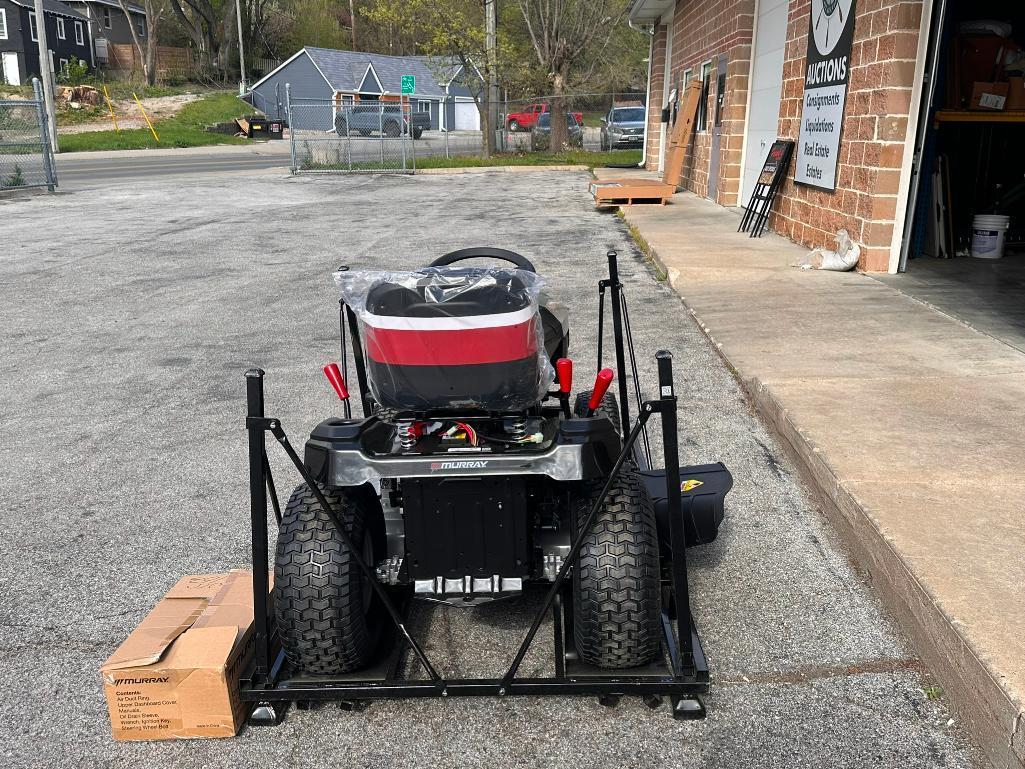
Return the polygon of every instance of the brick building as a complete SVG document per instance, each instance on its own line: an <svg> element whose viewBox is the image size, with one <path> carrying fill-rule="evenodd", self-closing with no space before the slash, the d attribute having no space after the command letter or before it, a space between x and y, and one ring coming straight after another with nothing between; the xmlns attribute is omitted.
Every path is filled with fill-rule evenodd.
<svg viewBox="0 0 1025 769"><path fill-rule="evenodd" d="M812 0L635 0L629 23L650 33L649 119L644 162L649 169L661 170L666 136L687 83L695 77L702 81L702 98L693 139L679 185L727 207L746 203L771 143L778 137L797 140L801 124ZM896 271L900 256L905 211L909 197L915 129L925 61L919 49L929 37L929 22L923 18L923 0L856 0L846 99L836 163L835 189L822 189L793 181L800 162L799 144L769 221L770 228L807 247L833 246L835 232L843 227L863 247L859 268L868 271ZM827 7L850 8L850 2L826 2Z"/></svg>

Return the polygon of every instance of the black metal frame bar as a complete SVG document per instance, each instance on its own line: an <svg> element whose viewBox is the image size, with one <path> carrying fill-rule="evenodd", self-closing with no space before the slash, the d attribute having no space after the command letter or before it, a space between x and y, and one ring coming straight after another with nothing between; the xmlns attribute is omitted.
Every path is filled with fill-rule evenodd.
<svg viewBox="0 0 1025 769"><path fill-rule="evenodd" d="M749 232L749 237L753 238L760 237L767 223L771 207L786 174L794 148L794 143L790 142L785 147L783 156L779 161L771 179L768 183L757 181L737 232Z"/></svg>
<svg viewBox="0 0 1025 769"><path fill-rule="evenodd" d="M697 695L708 690L708 667L691 617L677 438L677 401L673 385L672 356L665 350L656 354L660 397L639 403L639 415L580 530L589 529L622 468L630 458L652 415L661 417L672 552L668 583L673 607L663 607L663 644L669 667L662 661L644 669L621 672L586 668L572 652L572 598L567 577L584 541L577 536L505 675L491 679L445 678L438 673L406 625L405 606L400 610L389 591L376 578L372 564L365 563L360 549L354 547L336 511L331 507L277 419L266 417L262 370L254 369L246 373L247 388L254 603L254 662L242 683L242 699L257 704L258 713L276 713L273 703L336 700L349 703L369 699L438 696L492 696L558 694L590 694L612 699L625 694L672 697L674 717L683 718L703 717L705 711ZM275 515L280 516L266 453L267 432L276 439L333 523L345 546L383 604L398 634L391 657L380 676L355 674L338 678L286 677L283 653L275 650L269 598L267 496L273 496ZM554 621L555 676L550 678L518 678L516 673L550 610ZM626 367L621 296L615 252L609 252L610 279L606 284L613 296L613 323L624 425L630 425L625 380ZM369 412L365 368L353 312L346 307L363 406ZM398 678L407 648L416 657L427 676L426 680Z"/></svg>

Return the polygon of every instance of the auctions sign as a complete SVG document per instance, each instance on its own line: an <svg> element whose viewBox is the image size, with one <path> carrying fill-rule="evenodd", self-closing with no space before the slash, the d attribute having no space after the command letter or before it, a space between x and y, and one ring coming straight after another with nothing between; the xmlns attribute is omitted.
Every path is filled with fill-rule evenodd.
<svg viewBox="0 0 1025 769"><path fill-rule="evenodd" d="M809 21L807 65L797 157L796 182L831 190L836 188L836 175L846 95L849 80L856 0L812 0Z"/></svg>

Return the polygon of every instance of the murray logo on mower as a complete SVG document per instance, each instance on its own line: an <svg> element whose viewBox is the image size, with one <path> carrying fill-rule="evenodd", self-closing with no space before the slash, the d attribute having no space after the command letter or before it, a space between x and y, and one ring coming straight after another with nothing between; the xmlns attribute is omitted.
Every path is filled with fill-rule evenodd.
<svg viewBox="0 0 1025 769"><path fill-rule="evenodd" d="M444 255L428 267L405 273L340 269L335 276L340 289L341 364L323 367L341 402L342 416L326 419L313 430L301 458L277 420L264 415L263 371L247 372L255 608L255 658L241 685L254 722L278 722L290 702L340 701L349 705L371 699L432 696L591 694L611 706L623 695L641 695L654 708L667 696L679 718L702 717L709 672L689 606L685 548L715 539L732 479L723 464L679 468L671 354L657 353L659 398L642 400L625 297L614 252L608 253L609 277L599 281L598 369L593 384L574 395L567 308L550 298L530 261L502 248L470 248ZM506 673L494 679L445 678L436 670L406 623L408 609L416 598L464 608L529 592L543 599ZM555 676L531 679L516 674L548 612L553 619ZM281 510L266 455L267 432L280 443L304 480ZM605 295L610 294L615 368L602 368ZM268 496L278 524L273 590L268 596ZM661 422L663 469L654 469L647 423L653 415ZM351 349L361 417L354 416L347 380ZM509 262L513 267L465 266L457 263L480 258ZM630 415L626 362L632 368L636 416ZM408 655L419 661L420 673L407 674ZM618 376L618 400L608 389Z"/></svg>

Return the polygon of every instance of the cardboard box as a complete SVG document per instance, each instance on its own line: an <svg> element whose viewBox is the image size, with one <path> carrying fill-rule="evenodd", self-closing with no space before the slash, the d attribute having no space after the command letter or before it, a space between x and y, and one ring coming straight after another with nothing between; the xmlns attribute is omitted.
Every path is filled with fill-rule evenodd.
<svg viewBox="0 0 1025 769"><path fill-rule="evenodd" d="M1008 91L1007 100L1005 106L1005 110L1014 110L1018 111L1025 110L1025 77L1015 76L1008 77Z"/></svg>
<svg viewBox="0 0 1025 769"><path fill-rule="evenodd" d="M253 650L253 620L252 579L250 571L233 571L229 573L185 576L175 585L101 667L113 735L116 740L148 740L205 737L227 737L236 734L246 715L239 693L239 676L251 659Z"/></svg>
<svg viewBox="0 0 1025 769"><path fill-rule="evenodd" d="M1008 82L981 82L977 81L973 83L972 95L969 105L970 110L1004 110L1009 89Z"/></svg>

